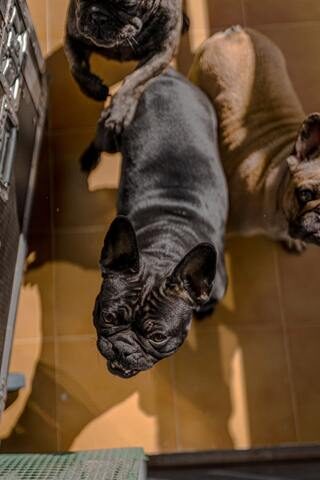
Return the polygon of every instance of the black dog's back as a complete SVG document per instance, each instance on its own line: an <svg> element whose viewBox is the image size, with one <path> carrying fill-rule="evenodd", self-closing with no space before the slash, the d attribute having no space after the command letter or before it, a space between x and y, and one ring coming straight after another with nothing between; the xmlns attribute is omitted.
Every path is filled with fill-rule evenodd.
<svg viewBox="0 0 320 480"><path fill-rule="evenodd" d="M181 200L180 211L192 209L192 213L205 223L209 229L217 210L225 211L226 207L225 183L217 148L216 117L207 97L197 88L192 85L183 77L171 69L168 74L161 76L153 81L141 99L134 121L122 137L121 148L124 159L119 199L119 213L132 215L135 211L139 217L139 210L146 205L151 208L150 201L162 212L166 210L165 203L172 201L175 207ZM144 219L136 218L137 222Z"/></svg>
<svg viewBox="0 0 320 480"><path fill-rule="evenodd" d="M114 220L107 233L100 258L103 281L94 312L94 323L97 329L99 350L108 362L110 372L128 379L177 351L187 336L193 312L203 315L211 312L217 301L221 299L226 289L226 277L224 265L224 239L228 201L226 184L217 149L216 117L209 101L204 94L176 72L170 71L156 79L150 84L141 99L133 121L119 140L123 161L118 201L119 216Z"/></svg>
<svg viewBox="0 0 320 480"><path fill-rule="evenodd" d="M218 149L216 116L210 102L202 92L174 70L153 80L140 101L134 121L126 130L121 140L121 149L123 156L123 164L118 203L118 213L129 216L135 227L141 249L163 248L175 252L178 257L198 242L213 242L219 253L220 261L216 283L215 299L219 299L224 295L226 281L223 262L224 234L228 205L228 194L224 175L220 162ZM175 231L173 242L168 232Z"/></svg>

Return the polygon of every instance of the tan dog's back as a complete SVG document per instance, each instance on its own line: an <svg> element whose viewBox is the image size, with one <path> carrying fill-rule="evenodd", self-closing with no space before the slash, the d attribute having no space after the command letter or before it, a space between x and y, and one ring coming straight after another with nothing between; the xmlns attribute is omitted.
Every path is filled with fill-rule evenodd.
<svg viewBox="0 0 320 480"><path fill-rule="evenodd" d="M300 125L304 118L303 110L289 78L284 58L279 48L266 37L256 31L239 27L233 27L223 32L219 32L209 39L200 47L190 73L191 80L203 89L211 99L217 111L219 121L220 145L223 164L228 178L231 202L231 230L253 233L269 228L258 220L265 199L265 185L269 180L270 171L280 163L290 153ZM249 208L247 218L242 218L233 211L233 206Z"/></svg>
<svg viewBox="0 0 320 480"><path fill-rule="evenodd" d="M304 117L304 113L289 78L283 54L276 45L263 35L251 29L244 29L237 26L216 34L205 42L200 48L190 74L191 80L205 90L217 108L223 137L222 141L230 151L248 142L252 143L252 138L248 137L249 131L256 138L261 136L261 144L265 145L264 131L268 132L270 125L278 122L279 129L284 124L287 132L288 123L292 125L295 139L297 129Z"/></svg>
<svg viewBox="0 0 320 480"><path fill-rule="evenodd" d="M246 131L244 124L244 119L249 108L254 81L255 67L255 54L251 40L247 33L234 27L229 33L220 32L209 39L198 50L195 62L190 73L191 80L205 90L217 108L224 142L228 143L228 136L231 143L229 148L236 148L245 139Z"/></svg>

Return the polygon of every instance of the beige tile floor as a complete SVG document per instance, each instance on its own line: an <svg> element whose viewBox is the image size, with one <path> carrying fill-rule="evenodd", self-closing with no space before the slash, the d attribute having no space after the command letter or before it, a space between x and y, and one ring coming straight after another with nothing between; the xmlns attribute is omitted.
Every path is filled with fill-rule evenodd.
<svg viewBox="0 0 320 480"><path fill-rule="evenodd" d="M43 150L30 239L30 248L34 262L26 273L21 297L11 369L26 373L27 387L10 405L4 414L0 430L3 451L39 451L98 448L140 445L148 452L180 451L188 449L237 448L270 444L320 441L320 375L320 339L319 250L311 247L303 257L292 257L266 239L234 239L228 242L227 252L230 286L227 296L216 315L202 323L194 324L188 340L179 353L148 372L126 382L107 374L104 362L97 353L91 319L91 311L100 280L97 262L104 234L115 213L119 159L108 156L87 181L78 169L78 157L92 135L101 106L83 97L71 79L62 48L62 41L67 0L28 0L48 66L50 85L50 100L47 132ZM193 52L197 45L212 32L235 23L253 26L271 37L284 51L292 79L307 112L320 111L320 64L317 59L320 48L320 0L190 0L186 4L192 20L191 32L183 39L177 64L182 72L188 71ZM110 83L116 83L126 72L128 67L97 60L94 65Z"/></svg>

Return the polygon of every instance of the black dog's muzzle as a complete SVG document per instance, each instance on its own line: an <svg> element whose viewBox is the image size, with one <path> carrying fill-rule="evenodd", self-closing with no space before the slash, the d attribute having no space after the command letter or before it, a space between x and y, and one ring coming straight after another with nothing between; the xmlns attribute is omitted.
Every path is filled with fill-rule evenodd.
<svg viewBox="0 0 320 480"><path fill-rule="evenodd" d="M90 24L96 28L100 28L106 26L108 21L108 16L107 14L102 12L99 8L92 6L94 7L91 7L87 17Z"/></svg>
<svg viewBox="0 0 320 480"><path fill-rule="evenodd" d="M106 358L108 370L113 374L123 378L130 378L143 371L147 370L153 366L158 360L145 352L140 343L133 332L128 329L128 330L110 336L106 338L98 334L97 347L103 357Z"/></svg>

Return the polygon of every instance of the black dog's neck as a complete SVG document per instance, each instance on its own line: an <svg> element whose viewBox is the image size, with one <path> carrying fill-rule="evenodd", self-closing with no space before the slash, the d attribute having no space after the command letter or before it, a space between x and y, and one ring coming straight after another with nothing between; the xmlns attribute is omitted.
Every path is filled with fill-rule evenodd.
<svg viewBox="0 0 320 480"><path fill-rule="evenodd" d="M136 229L137 237L140 253L149 267L153 269L156 275L166 275L172 271L182 259L186 253L194 247L199 242L192 231L188 222L183 222L178 218L174 222L172 218L164 216L149 224L139 225Z"/></svg>

